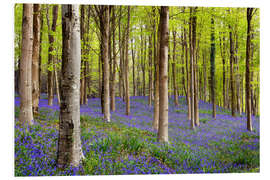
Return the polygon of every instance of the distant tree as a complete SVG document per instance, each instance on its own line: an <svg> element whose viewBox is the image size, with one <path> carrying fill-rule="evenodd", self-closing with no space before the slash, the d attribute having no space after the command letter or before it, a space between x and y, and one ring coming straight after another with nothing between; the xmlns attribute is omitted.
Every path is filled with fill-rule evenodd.
<svg viewBox="0 0 270 180"><path fill-rule="evenodd" d="M39 56L40 50L40 30L41 26L40 19L40 5L38 4L34 4L33 23L33 43L32 62L32 97L33 113L35 116L38 112L39 98L40 91L39 82L39 70L40 72L39 64L39 60L40 54Z"/></svg>
<svg viewBox="0 0 270 180"><path fill-rule="evenodd" d="M251 41L250 43L251 37L251 23L252 17L254 14L254 8L247 8L247 32L246 49L246 93L247 117L247 128L250 132L251 131L253 130L252 126L251 105L250 86L250 53Z"/></svg>
<svg viewBox="0 0 270 180"><path fill-rule="evenodd" d="M216 108L215 97L216 99L215 94L215 32L214 23L214 19L215 18L211 17L211 51L210 55L211 69L210 67L211 71L211 76L210 74L211 80L211 94L212 110L212 116L215 120L216 118Z"/></svg>
<svg viewBox="0 0 270 180"><path fill-rule="evenodd" d="M103 106L104 112L103 110L104 116L104 121L109 122L110 122L110 104L109 75L109 60L108 56L109 36L109 22L110 18L109 13L109 6L105 5L101 5L97 6L96 5L94 6L99 18L99 25L101 41L100 48L101 46L101 59L103 71L103 78L104 78L102 82L103 86L104 87L102 92L103 94Z"/></svg>
<svg viewBox="0 0 270 180"><path fill-rule="evenodd" d="M232 115L234 118L236 114L235 113L235 101L234 84L234 62L233 64L234 60L234 47L233 34L232 30L233 31L232 27L229 23L229 31L230 47L230 81L231 97L231 109Z"/></svg>
<svg viewBox="0 0 270 180"><path fill-rule="evenodd" d="M54 67L53 63L54 63L53 51L54 49L53 44L55 40L54 41L54 37L53 33L55 33L58 14L58 5L54 5L53 8L53 15L52 24L50 23L49 12L49 4L47 7L47 16L48 34L49 43L48 54L48 66L51 68L48 68L48 82L47 80L48 86L48 105L50 105L50 107L53 103L54 92L53 91L54 73Z"/></svg>
<svg viewBox="0 0 270 180"><path fill-rule="evenodd" d="M172 32L173 36L173 62L171 63L172 65L172 70L173 82L174 98L174 102L175 106L178 106L179 105L178 100L178 89L176 81L176 31L174 31Z"/></svg>
<svg viewBox="0 0 270 180"><path fill-rule="evenodd" d="M167 143L168 141L168 68L168 40L169 14L169 7L167 6L163 6L161 7L160 16L160 50L159 71L159 75L160 73L159 80L159 120L158 137L158 141Z"/></svg>
<svg viewBox="0 0 270 180"><path fill-rule="evenodd" d="M23 4L23 10L22 31L22 43L21 50L20 71L19 87L20 95L20 106L19 121L21 124L25 124L32 125L33 123L32 99L32 67L31 69L32 63L32 59L33 37L33 4Z"/></svg>
<svg viewBox="0 0 270 180"><path fill-rule="evenodd" d="M155 71L154 88L154 114L153 125L152 125L154 130L158 130L159 124L159 69L160 51L160 26L161 24L159 23L157 35L157 39L155 57L154 64L155 62ZM154 9L153 11L155 11Z"/></svg>
<svg viewBox="0 0 270 180"><path fill-rule="evenodd" d="M127 27L126 32L127 30L125 41L126 48L125 49L126 54L125 55L125 82L126 86L125 91L126 89L125 95L126 111L126 115L130 115L130 103L129 86L129 66L128 66L129 64L128 55L129 33L130 29L129 31L130 21L130 6L128 6L128 18Z"/></svg>
<svg viewBox="0 0 270 180"><path fill-rule="evenodd" d="M111 111L115 111L115 88L116 70L116 37L116 32L115 34L116 28L116 21L115 23L116 17L115 11L116 7L114 6L113 5L111 9L112 13L112 17L111 22L112 22L111 26L112 36L112 46L111 69L110 73L111 71L110 78L111 76L110 93L110 105Z"/></svg>
<svg viewBox="0 0 270 180"><path fill-rule="evenodd" d="M59 128L58 149L57 154L57 164L59 168L65 168L71 165L75 167L79 165L80 161L83 157L81 146L80 119L80 71L81 55L80 32L79 5L62 5L62 45L63 43L62 55L61 97L60 113Z"/></svg>
<svg viewBox="0 0 270 180"><path fill-rule="evenodd" d="M191 120L190 124L192 129L196 128L195 127L195 118L194 103L195 105L194 98L194 55L193 57L194 50L194 46L192 39L193 39L192 37L193 31L192 33L193 27L193 9L194 8L190 7L190 11L189 26L189 41L190 47L189 45L190 53L190 88L191 94L190 92L191 100Z"/></svg>

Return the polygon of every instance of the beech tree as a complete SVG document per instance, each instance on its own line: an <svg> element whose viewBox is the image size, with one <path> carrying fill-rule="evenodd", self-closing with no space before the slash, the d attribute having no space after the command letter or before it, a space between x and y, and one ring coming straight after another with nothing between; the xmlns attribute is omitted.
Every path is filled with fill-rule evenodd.
<svg viewBox="0 0 270 180"><path fill-rule="evenodd" d="M58 14L58 5L54 5L53 8L53 15L52 24L51 24L49 16L49 4L47 7L47 16L48 34L49 43L48 54L48 67L49 65L48 72L48 78L47 83L48 83L47 87L48 95L48 105L53 105L53 101L54 93L53 89L54 79L54 60L53 53L52 53L54 49L53 44L55 39L53 33L55 33Z"/></svg>
<svg viewBox="0 0 270 180"><path fill-rule="evenodd" d="M215 120L216 118L216 111L215 94L215 37L214 20L212 16L211 21L211 51L210 55L211 67L211 76L210 74L211 80L211 93L212 109L212 116Z"/></svg>
<svg viewBox="0 0 270 180"><path fill-rule="evenodd" d="M19 122L22 124L27 125L25 124L32 125L33 123L32 98L32 60L33 38L33 4L23 4L23 11L22 32L22 43L21 50L20 71L20 78L19 85L20 105Z"/></svg>
<svg viewBox="0 0 270 180"><path fill-rule="evenodd" d="M109 122L110 122L110 102L109 77L109 60L108 55L109 35L109 22L110 18L109 13L109 6L103 5L99 5L101 6L94 6L97 14L99 18L99 25L101 41L100 44L101 49L100 54L102 64L103 72L103 77L102 86L104 87L102 91L103 97L103 106L104 112L103 110L104 117L104 121Z"/></svg>
<svg viewBox="0 0 270 180"><path fill-rule="evenodd" d="M32 62L32 96L33 114L35 115L38 113L39 97L40 92L39 87L39 75L40 67L39 69L40 45L40 29L41 25L40 20L40 5L38 4L34 4L33 17L33 43Z"/></svg>
<svg viewBox="0 0 270 180"><path fill-rule="evenodd" d="M250 51L251 29L251 23L252 17L254 13L254 9L252 8L247 8L247 32L246 49L246 92L247 116L247 128L250 132L251 131L253 130L252 126L251 109L251 105L250 88Z"/></svg>
<svg viewBox="0 0 270 180"><path fill-rule="evenodd" d="M158 141L167 143L168 141L168 68L168 37L169 33L168 29L169 23L169 7L167 6L162 6L160 12L160 46L159 75L159 120L158 137Z"/></svg>
<svg viewBox="0 0 270 180"><path fill-rule="evenodd" d="M130 6L128 6L128 17L127 28L127 32L125 42L126 47L125 50L126 54L125 55L125 82L126 86L125 91L126 89L125 94L126 110L126 115L129 115L130 113L130 105L129 84L129 68L128 64L129 66L128 53L129 35L130 13Z"/></svg>
<svg viewBox="0 0 270 180"><path fill-rule="evenodd" d="M70 165L75 166L79 165L80 161L83 157L81 146L80 131L80 75L81 55L80 32L79 5L62 5L62 37L63 45L62 54L61 99L60 111L59 130L58 148L57 155L57 164L59 168L65 168Z"/></svg>

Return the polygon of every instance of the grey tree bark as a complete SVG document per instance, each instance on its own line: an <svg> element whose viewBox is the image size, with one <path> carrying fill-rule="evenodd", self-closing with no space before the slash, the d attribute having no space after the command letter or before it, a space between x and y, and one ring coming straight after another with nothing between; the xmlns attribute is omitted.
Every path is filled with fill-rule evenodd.
<svg viewBox="0 0 270 180"><path fill-rule="evenodd" d="M57 166L62 169L71 165L76 167L79 166L80 162L83 157L81 146L80 131L80 75L81 53L80 34L80 30L79 5L62 5L62 37L63 41L62 58L61 100L60 110L59 133L58 143L57 160Z"/></svg>
<svg viewBox="0 0 270 180"><path fill-rule="evenodd" d="M20 71L19 88L20 94L19 92L20 98L20 105L19 122L23 125L27 125L25 124L32 125L33 123L32 98L32 67L31 69L32 63L32 59L33 37L33 4L23 4L23 11L22 32L22 43L21 50Z"/></svg>

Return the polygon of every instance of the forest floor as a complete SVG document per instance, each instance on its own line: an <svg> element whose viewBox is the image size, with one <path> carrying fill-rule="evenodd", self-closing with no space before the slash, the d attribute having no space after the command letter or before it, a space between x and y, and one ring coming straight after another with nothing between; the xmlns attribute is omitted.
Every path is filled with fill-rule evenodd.
<svg viewBox="0 0 270 180"><path fill-rule="evenodd" d="M252 117L253 121L254 131L250 132L246 130L246 117L243 115L231 116L229 111L217 106L217 115L216 120L211 117L211 104L199 101L200 117L200 126L194 130L190 129L190 123L187 117L187 108L184 97L179 97L179 106L175 107L171 98L169 102L169 144L165 145L157 142L156 132L152 130L153 110L153 106L149 107L147 103L147 97L131 97L131 116L125 116L125 104L120 98L116 98L116 111L111 113L112 123L106 123L102 121L102 117L99 98L93 98L88 100L88 105L81 105L81 133L82 147L85 158L79 168L70 167L60 172L56 167L56 158L57 150L59 107L55 98L53 106L48 106L46 96L42 94L39 106L39 114L33 126L25 128L21 128L18 124L19 104L19 98L15 96L15 176L88 175L141 174L173 174L196 173L222 173L245 172L259 172L259 140L260 136L259 117Z"/></svg>

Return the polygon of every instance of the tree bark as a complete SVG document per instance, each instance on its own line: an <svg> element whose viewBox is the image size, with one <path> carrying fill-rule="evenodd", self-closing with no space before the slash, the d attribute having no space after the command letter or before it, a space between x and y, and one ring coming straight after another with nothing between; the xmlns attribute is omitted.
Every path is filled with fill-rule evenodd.
<svg viewBox="0 0 270 180"><path fill-rule="evenodd" d="M190 125L192 129L195 129L194 109L194 59L193 52L194 54L194 49L192 41L192 31L193 17L192 19L193 13L193 9L191 6L190 10L190 14L189 31L189 36L190 52L190 87L191 95L190 93L191 99L191 120Z"/></svg>
<svg viewBox="0 0 270 180"><path fill-rule="evenodd" d="M211 21L211 53L210 57L211 67L211 76L210 74L211 80L211 93L212 109L212 116L215 120L216 118L216 106L215 83L215 33L215 28L214 19L212 16Z"/></svg>
<svg viewBox="0 0 270 180"><path fill-rule="evenodd" d="M148 104L151 108L152 104L152 34L150 34L149 37L149 52L148 50L149 56L149 91Z"/></svg>
<svg viewBox="0 0 270 180"><path fill-rule="evenodd" d="M190 76L189 67L188 63L189 65L188 56L188 51L187 38L186 36L187 32L185 26L184 28L184 45L185 49L186 65L186 70L187 86L187 92L186 96L187 106L188 111L187 116L188 114L188 120L191 120L191 104L190 100L191 102L190 93L191 93L190 86ZM185 24L185 21L184 22Z"/></svg>
<svg viewBox="0 0 270 180"><path fill-rule="evenodd" d="M85 78L85 71L86 69L85 64L86 60L85 56L86 56L85 46L86 42L85 35L85 5L81 5L80 12L81 10L80 17L80 27L82 47L81 48L81 71L80 88L80 104L86 104L85 101L85 97L84 99L85 93L85 85L86 87Z"/></svg>
<svg viewBox="0 0 270 180"><path fill-rule="evenodd" d="M110 97L111 97L110 105L111 111L115 111L115 84L116 68L116 51L115 42L116 44L115 35L115 17L116 19L115 12L115 8L116 7L112 6L112 40L113 38L112 43L113 43L112 52L113 52L112 59L113 62L112 63L111 84L110 89L111 87L111 93Z"/></svg>
<svg viewBox="0 0 270 180"><path fill-rule="evenodd" d="M20 98L20 105L19 122L23 125L27 125L25 124L32 125L33 123L32 98L32 69L31 67L32 63L32 59L33 37L33 4L23 4L23 10L22 31L22 41L21 52L20 73L20 77L19 86L20 94L19 92Z"/></svg>
<svg viewBox="0 0 270 180"><path fill-rule="evenodd" d="M171 32L173 33L173 55L172 70L173 82L174 98L174 102L175 106L179 106L178 99L178 91L177 91L178 89L176 81L176 31Z"/></svg>
<svg viewBox="0 0 270 180"><path fill-rule="evenodd" d="M232 29L230 25L229 24L229 28L230 32L229 31L230 39L230 77L231 99L231 106L232 116L235 117L235 101L234 84L234 67L233 63L234 59L234 46L232 34Z"/></svg>
<svg viewBox="0 0 270 180"><path fill-rule="evenodd" d="M158 27L157 40L157 44L154 43L156 47L157 46L155 53L155 82L154 97L154 111L153 128L154 130L158 130L159 124L159 68L160 46L160 25L161 25L160 23Z"/></svg>
<svg viewBox="0 0 270 180"><path fill-rule="evenodd" d="M158 141L168 143L168 68L168 42L169 36L168 38L169 17L169 7L167 6L163 6L161 7L160 18L160 51L159 72L160 73L159 80L159 101L160 99L159 108L159 122L158 137Z"/></svg>
<svg viewBox="0 0 270 180"><path fill-rule="evenodd" d="M136 50L135 44L133 39L132 42L132 50L131 48L132 54L132 70L133 84L133 96L136 96L136 91L137 93L136 88L136 82L135 67L135 48Z"/></svg>
<svg viewBox="0 0 270 180"><path fill-rule="evenodd" d="M100 6L100 22L101 42L101 57L103 64L103 70L104 78L103 82L104 90L104 102L103 100L104 106L104 121L106 122L110 122L110 107L109 103L110 99L109 92L109 63L108 54L109 28L109 6L107 6L103 5L105 6Z"/></svg>
<svg viewBox="0 0 270 180"><path fill-rule="evenodd" d="M51 31L54 32L56 31L56 26L58 14L58 5L54 5L53 8L53 19L52 24L50 27L49 13L49 9L47 9L47 22L48 28L49 34L48 32L49 44L48 60L48 64L51 68L52 67L48 72L48 105L52 106L53 104L53 99L54 95L53 88L54 77L53 79L54 74L53 67L53 57L52 53L54 49L53 45L54 41L54 36L51 32ZM49 8L48 6L47 8Z"/></svg>
<svg viewBox="0 0 270 180"><path fill-rule="evenodd" d="M124 55L126 56L125 59L125 79L126 83L125 81L126 87L125 97L126 101L125 99L126 105L126 115L130 115L130 105L129 84L129 68L128 64L129 66L128 53L128 49L129 35L130 13L130 6L128 6L128 17L127 28L127 32L125 42L126 47L125 50L126 54Z"/></svg>
<svg viewBox="0 0 270 180"><path fill-rule="evenodd" d="M33 43L32 62L32 96L33 114L34 116L38 114L39 96L39 66L40 40L40 5L38 4L34 4L33 21Z"/></svg>
<svg viewBox="0 0 270 180"><path fill-rule="evenodd" d="M62 169L63 169L71 165L77 167L79 166L80 162L83 157L81 146L80 131L80 71L81 55L80 32L79 9L79 5L62 5L62 41L63 46L62 55L62 63L61 96L60 115L59 128L58 149L57 154L57 166Z"/></svg>
<svg viewBox="0 0 270 180"><path fill-rule="evenodd" d="M196 6L193 10L192 25L192 38L193 54L192 52L193 60L193 73L194 81L193 79L194 89L194 122L196 126L198 126L200 125L199 120L199 116L198 99L198 90L197 73L198 69L197 64L197 59L198 49L196 44L197 38L196 33L197 19L196 14L197 8Z"/></svg>
<svg viewBox="0 0 270 180"><path fill-rule="evenodd" d="M246 96L247 114L247 129L250 131L254 130L253 129L252 124L251 107L250 89L250 48L251 30L251 22L254 10L253 8L247 8L247 24L248 24L247 28L247 32L246 49Z"/></svg>

